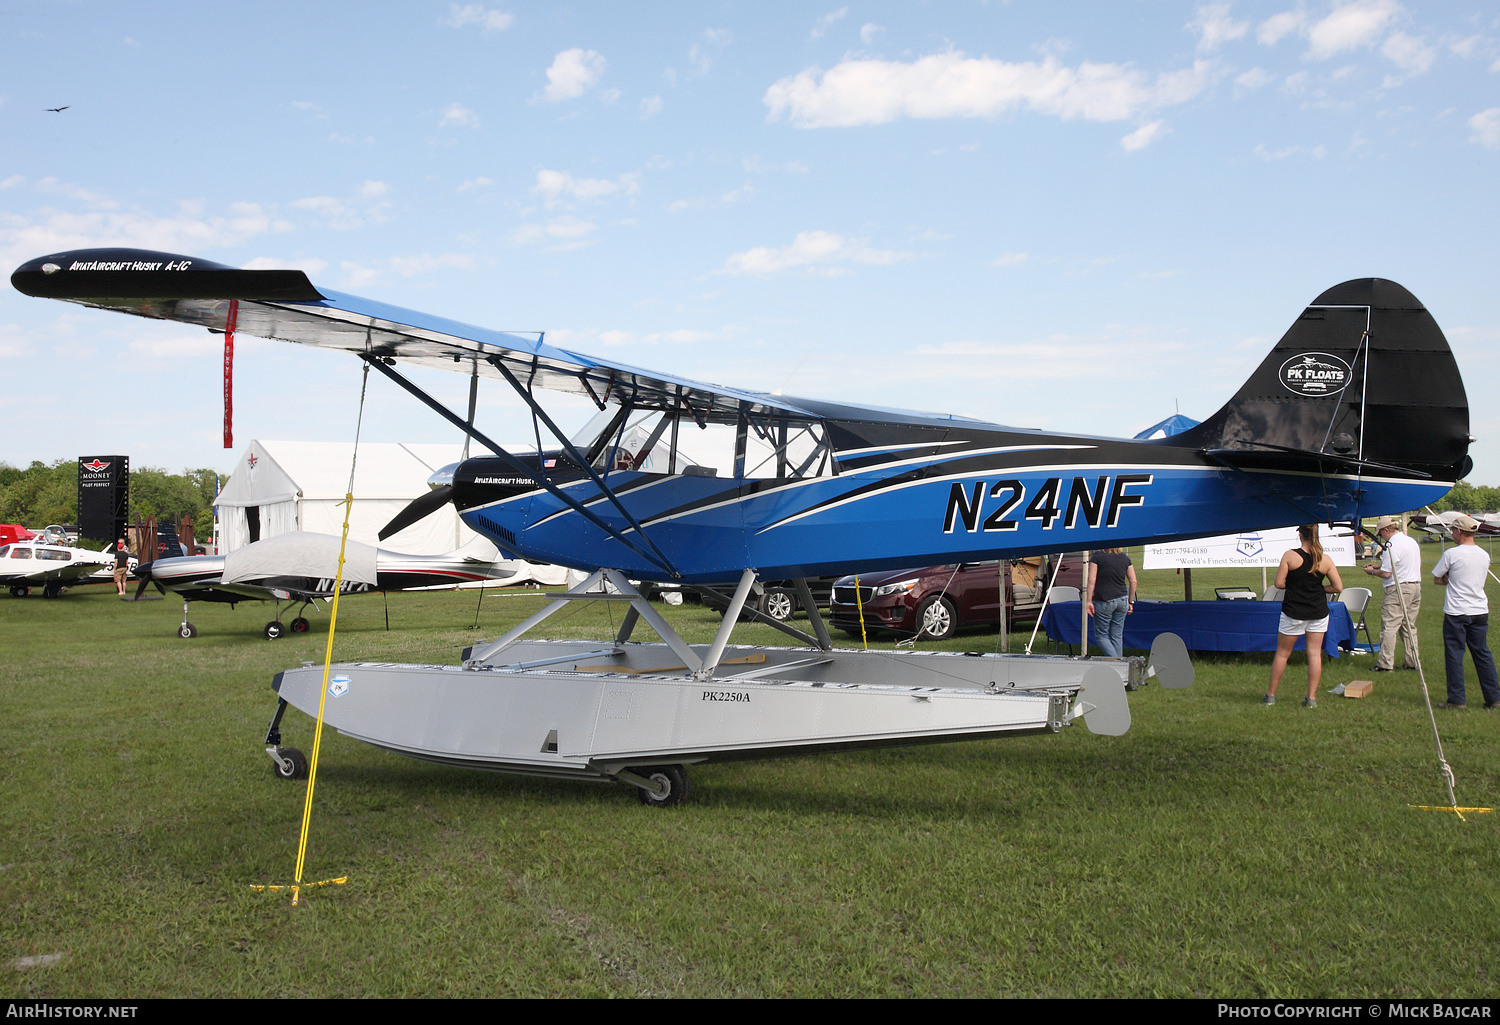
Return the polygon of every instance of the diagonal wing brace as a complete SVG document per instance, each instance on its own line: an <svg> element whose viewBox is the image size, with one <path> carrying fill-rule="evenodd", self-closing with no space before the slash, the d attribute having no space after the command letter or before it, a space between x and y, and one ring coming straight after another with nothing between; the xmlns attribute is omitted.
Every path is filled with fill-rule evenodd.
<svg viewBox="0 0 1500 1025"><path fill-rule="evenodd" d="M501 357L492 354L486 360L501 373L514 390L528 405L535 416L548 426L549 430L562 445L572 460L584 470L616 509L622 514L641 539L649 546L656 556L652 561L663 567L674 577L680 576L667 557L647 534L642 526L619 500L590 463L577 449L534 398L528 389L523 386L505 365Z"/></svg>
<svg viewBox="0 0 1500 1025"><path fill-rule="evenodd" d="M396 371L384 361L388 358L361 352L361 358L468 435L472 437L505 461L512 470L529 478L559 500L578 512L596 526L642 557L660 566L674 577L679 575L674 569L603 520L576 499L562 491L545 476L529 467L509 453L501 446L464 421Z"/></svg>

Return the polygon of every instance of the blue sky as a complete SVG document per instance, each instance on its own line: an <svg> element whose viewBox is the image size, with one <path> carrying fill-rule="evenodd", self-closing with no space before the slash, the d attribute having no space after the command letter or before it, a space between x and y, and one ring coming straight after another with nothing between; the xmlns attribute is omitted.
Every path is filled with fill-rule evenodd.
<svg viewBox="0 0 1500 1025"><path fill-rule="evenodd" d="M499 329L545 329L551 342L705 380L793 394L966 414L1019 425L1127 436L1175 411L1202 419L1230 396L1310 299L1351 277L1392 277L1421 297L1447 332L1468 385L1477 483L1500 483L1495 257L1500 156L1500 12L1466 1L1012 3L394 4L4 3L0 15L0 264L90 245L147 247L246 267L301 266L321 285ZM221 341L205 332L26 298L8 287L0 293L0 461L126 453L139 466L231 468L221 442ZM241 338L236 363L235 438L350 439L359 395L358 362L339 355ZM384 381L372 382L366 439L452 441L453 431ZM499 385L482 388L481 426L504 440L531 434ZM464 380L439 373L422 381L460 407ZM560 419L579 423L587 411L559 398Z"/></svg>

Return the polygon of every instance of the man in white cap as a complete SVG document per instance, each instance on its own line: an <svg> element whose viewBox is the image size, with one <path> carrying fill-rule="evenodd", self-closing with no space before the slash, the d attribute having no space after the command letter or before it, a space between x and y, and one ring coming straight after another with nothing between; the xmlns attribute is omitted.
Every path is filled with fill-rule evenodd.
<svg viewBox="0 0 1500 1025"><path fill-rule="evenodd" d="M1398 517L1384 516L1378 521L1376 534L1384 547L1379 563L1367 563L1364 568L1367 574L1381 578L1385 587L1381 613L1382 630L1379 653L1374 669L1376 673L1393 671L1398 633L1405 646L1404 669L1415 669L1418 658L1417 621L1421 600L1421 552L1418 543L1403 531Z"/></svg>
<svg viewBox="0 0 1500 1025"><path fill-rule="evenodd" d="M1433 571L1436 584L1446 587L1443 627L1447 689L1447 701L1436 707L1466 709L1464 666L1465 646L1472 655L1487 709L1500 705L1500 683L1493 658L1487 644L1488 606L1485 586L1490 564L1489 554L1475 544L1475 535L1479 528L1478 522L1468 515L1459 514L1449 526L1456 544L1444 552Z"/></svg>

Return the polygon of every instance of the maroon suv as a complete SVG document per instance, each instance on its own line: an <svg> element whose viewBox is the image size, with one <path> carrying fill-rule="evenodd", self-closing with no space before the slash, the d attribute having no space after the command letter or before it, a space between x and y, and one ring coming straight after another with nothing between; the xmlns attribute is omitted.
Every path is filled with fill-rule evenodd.
<svg viewBox="0 0 1500 1025"><path fill-rule="evenodd" d="M891 632L914 636L920 629L922 638L942 640L953 635L959 627L998 626L1000 619L999 580L1003 571L1006 587L1006 607L1010 622L1035 616L1041 608L1048 586L1066 586L1082 589L1082 556L1066 556L1053 582L1054 557L947 565L858 574L859 594L856 603L855 576L844 576L835 582L830 607L833 624L851 636L861 636L861 607L866 632Z"/></svg>

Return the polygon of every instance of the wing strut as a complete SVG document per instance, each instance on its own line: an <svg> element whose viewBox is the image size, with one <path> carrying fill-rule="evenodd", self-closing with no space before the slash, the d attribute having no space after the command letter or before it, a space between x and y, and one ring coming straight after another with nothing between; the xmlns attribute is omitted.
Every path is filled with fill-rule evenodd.
<svg viewBox="0 0 1500 1025"><path fill-rule="evenodd" d="M674 578L680 576L667 557L657 546L634 516L624 506L613 491L600 477L590 462L581 454L530 393L529 388L524 388L498 356L490 356L486 359L504 376L513 389L528 405L535 416L548 426L549 430L562 445L571 459L586 471L595 484L617 510L622 514L639 536L657 556L653 561L667 569ZM623 432L625 421L622 417L621 428Z"/></svg>
<svg viewBox="0 0 1500 1025"><path fill-rule="evenodd" d="M405 378L384 361L390 358L360 352L361 358L448 421L492 451L516 472L525 476L635 553L659 566L674 577L680 576L675 569L644 549L591 511L576 499L557 488L546 476L527 466L490 439Z"/></svg>

